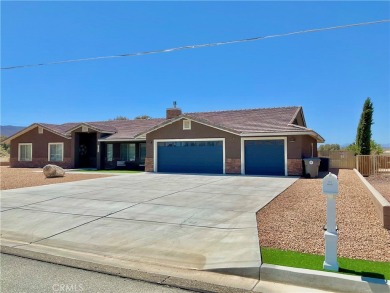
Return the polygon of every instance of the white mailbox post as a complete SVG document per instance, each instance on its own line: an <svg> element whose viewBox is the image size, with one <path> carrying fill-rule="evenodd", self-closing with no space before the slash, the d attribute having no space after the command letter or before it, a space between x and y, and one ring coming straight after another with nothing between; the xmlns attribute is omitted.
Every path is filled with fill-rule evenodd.
<svg viewBox="0 0 390 293"><path fill-rule="evenodd" d="M334 271L338 271L339 269L337 258L337 248L338 232L336 229L336 197L338 194L338 183L337 176L330 172L323 180L323 192L327 197L327 228L324 234L325 242L325 260L323 264L323 268L327 270Z"/></svg>

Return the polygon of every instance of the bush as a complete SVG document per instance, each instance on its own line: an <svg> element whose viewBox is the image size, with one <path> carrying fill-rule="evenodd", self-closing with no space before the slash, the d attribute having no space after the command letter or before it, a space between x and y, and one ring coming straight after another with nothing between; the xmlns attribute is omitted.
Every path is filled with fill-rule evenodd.
<svg viewBox="0 0 390 293"><path fill-rule="evenodd" d="M0 157L9 157L9 148L6 149L3 145L4 144L0 144Z"/></svg>
<svg viewBox="0 0 390 293"><path fill-rule="evenodd" d="M338 144L325 144L321 145L318 149L318 151L325 151L340 150L340 145Z"/></svg>

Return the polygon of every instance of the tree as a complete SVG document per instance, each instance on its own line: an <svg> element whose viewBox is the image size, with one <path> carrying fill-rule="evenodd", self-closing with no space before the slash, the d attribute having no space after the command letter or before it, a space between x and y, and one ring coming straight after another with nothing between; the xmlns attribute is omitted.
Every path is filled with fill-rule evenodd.
<svg viewBox="0 0 390 293"><path fill-rule="evenodd" d="M112 120L128 120L130 119L124 116L119 116L121 115L117 116L117 117L113 119L109 119Z"/></svg>
<svg viewBox="0 0 390 293"><path fill-rule="evenodd" d="M135 118L135 119L139 119L148 120L152 118L153 117L151 117L147 115L141 115L136 117Z"/></svg>
<svg viewBox="0 0 390 293"><path fill-rule="evenodd" d="M346 148L346 150L354 152L354 155L358 155L359 154L359 150L356 144L357 143L353 143L349 145Z"/></svg>
<svg viewBox="0 0 390 293"><path fill-rule="evenodd" d="M370 155L371 147L371 127L373 123L373 105L369 96L365 101L360 119L357 130L356 139L355 143L358 149L358 153L362 155Z"/></svg>
<svg viewBox="0 0 390 293"><path fill-rule="evenodd" d="M370 143L370 148L371 150L370 154L374 155L378 155L383 153L384 152L382 147L379 143L378 145L374 140L371 140ZM359 150L356 144L357 143L352 143L346 147L346 150L353 151L355 155L359 154Z"/></svg>
<svg viewBox="0 0 390 293"><path fill-rule="evenodd" d="M325 151L340 150L340 145L338 144L325 144L321 145L318 149L318 151Z"/></svg>
<svg viewBox="0 0 390 293"><path fill-rule="evenodd" d="M9 148L10 148L9 144L4 143L4 139L5 140L9 137L2 135L1 134L0 139L1 152L5 152L9 153Z"/></svg>
<svg viewBox="0 0 390 293"><path fill-rule="evenodd" d="M9 157L9 149L5 149L2 143L0 146L0 157Z"/></svg>
<svg viewBox="0 0 390 293"><path fill-rule="evenodd" d="M370 143L371 154L375 155L379 155L383 153L383 149L381 145L376 143L374 140L371 140Z"/></svg>
<svg viewBox="0 0 390 293"><path fill-rule="evenodd" d="M8 138L5 136L1 136L0 139L0 157L9 157L10 149L10 145L3 142L3 141Z"/></svg>

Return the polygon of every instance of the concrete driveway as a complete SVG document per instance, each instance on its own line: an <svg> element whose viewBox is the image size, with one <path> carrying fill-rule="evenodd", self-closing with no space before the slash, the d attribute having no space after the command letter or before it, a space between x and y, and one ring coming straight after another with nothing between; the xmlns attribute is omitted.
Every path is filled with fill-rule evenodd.
<svg viewBox="0 0 390 293"><path fill-rule="evenodd" d="M258 278L261 261L255 213L294 182L298 178L279 177L221 176L140 173L59 184L2 191L1 198L1 230L2 244L28 248L32 245L66 251L102 256L123 261L134 261L190 269L215 271L236 274L248 277Z"/></svg>

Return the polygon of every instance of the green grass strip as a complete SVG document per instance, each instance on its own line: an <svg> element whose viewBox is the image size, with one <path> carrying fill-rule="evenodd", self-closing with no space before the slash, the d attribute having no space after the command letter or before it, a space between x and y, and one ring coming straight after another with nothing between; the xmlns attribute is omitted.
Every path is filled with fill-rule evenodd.
<svg viewBox="0 0 390 293"><path fill-rule="evenodd" d="M264 247L261 248L262 260L264 263L299 268L309 269L323 271L323 266L324 256L297 252L293 251L288 251ZM366 277L376 278L390 280L390 262L381 262L338 257L339 269L339 273L351 274Z"/></svg>

